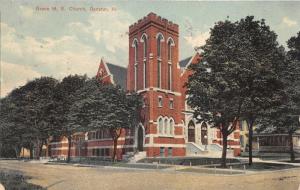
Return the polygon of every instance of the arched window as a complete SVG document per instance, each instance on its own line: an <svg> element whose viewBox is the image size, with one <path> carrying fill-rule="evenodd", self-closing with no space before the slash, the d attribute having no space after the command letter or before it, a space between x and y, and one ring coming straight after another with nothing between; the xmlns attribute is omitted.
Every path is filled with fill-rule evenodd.
<svg viewBox="0 0 300 190"><path fill-rule="evenodd" d="M141 37L141 42L143 42L143 57L146 58L147 56L147 44L148 46L147 42L147 38L146 34L143 34L142 39Z"/></svg>
<svg viewBox="0 0 300 190"><path fill-rule="evenodd" d="M161 118L158 119L158 124L159 134L163 134L163 119Z"/></svg>
<svg viewBox="0 0 300 190"><path fill-rule="evenodd" d="M134 43L133 48L134 46L134 56L135 64L138 60L138 41L135 39L133 43Z"/></svg>
<svg viewBox="0 0 300 190"><path fill-rule="evenodd" d="M160 58L161 56L162 49L161 46L161 42L163 42L164 38L162 34L160 32L157 36L157 57Z"/></svg>
<svg viewBox="0 0 300 190"><path fill-rule="evenodd" d="M168 120L166 117L164 120L164 134L168 134L169 131Z"/></svg>
<svg viewBox="0 0 300 190"><path fill-rule="evenodd" d="M164 38L162 34L160 33L158 33L156 37L157 39L157 58L158 56L157 65L157 73L158 71L157 78L157 87L160 88L161 88L161 51L162 53L161 42L165 41L164 40Z"/></svg>
<svg viewBox="0 0 300 190"><path fill-rule="evenodd" d="M138 40L136 39L134 39L132 45L132 46L134 49L134 90L137 90L137 84L138 68L138 63L137 65L138 61Z"/></svg>
<svg viewBox="0 0 300 190"><path fill-rule="evenodd" d="M193 121L190 121L188 124L188 142L195 142L195 123L194 125Z"/></svg>
<svg viewBox="0 0 300 190"><path fill-rule="evenodd" d="M172 90L172 46L176 45L175 44L173 39L171 38L169 38L168 41L168 64L169 62L168 67L168 79L167 79L168 81L167 82L168 86L168 90Z"/></svg>
<svg viewBox="0 0 300 190"><path fill-rule="evenodd" d="M143 87L146 88L147 86L147 76L146 78L147 69L146 60L147 62L146 58L147 60L147 38L146 34L143 34L142 38L141 39L142 43L143 41L143 58L144 56L143 63Z"/></svg>
<svg viewBox="0 0 300 190"><path fill-rule="evenodd" d="M172 118L170 120L170 126L169 124L170 128L169 130L171 131L169 133L172 135L174 135L174 122Z"/></svg>
<svg viewBox="0 0 300 190"><path fill-rule="evenodd" d="M171 63L172 57L172 46L175 46L174 40L171 38L169 38L168 41L167 45L168 43L168 61L170 61Z"/></svg>

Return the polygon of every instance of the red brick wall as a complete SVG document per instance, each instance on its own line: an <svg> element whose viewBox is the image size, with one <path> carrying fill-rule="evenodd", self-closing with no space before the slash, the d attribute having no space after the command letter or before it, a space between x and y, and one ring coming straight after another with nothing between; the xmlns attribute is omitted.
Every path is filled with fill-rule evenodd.
<svg viewBox="0 0 300 190"><path fill-rule="evenodd" d="M137 84L137 91L142 91L141 93L147 103L142 113L143 123L147 134L158 134L157 127L157 120L159 116L173 118L175 123L175 135L183 135L182 127L177 126L182 121L181 110L181 98L180 94L181 90L180 75L180 70L177 66L178 60L178 47L179 43L178 36L178 25L173 23L154 14L150 13L145 17L129 27L129 61L127 77L127 89L131 91L135 90L135 79L134 71L135 63L138 67ZM172 137L168 138L155 135L157 136L153 138L153 142L157 147L150 147L146 148L147 154L149 156L154 156L158 153L159 155L159 144L168 144L168 146L172 148L172 144L179 144L184 145L184 138ZM169 63L168 59L167 44L169 38L172 38L175 44L172 48L172 57L170 62L172 69L172 80L171 91L168 90L168 67ZM161 89L158 89L158 66L157 43L157 34L159 33L163 34L164 40L161 44ZM147 45L146 66L147 73L146 77L147 79L146 92L143 86L144 82L143 71L144 57L143 53L144 43L140 41L144 33L148 36ZM131 46L136 38L138 42L138 57L137 62L135 62L135 48ZM185 155L185 151L179 151L174 148L173 155ZM158 107L158 96L162 97L163 107ZM169 108L169 102L173 98L174 106L173 110ZM146 138L146 144L150 143L149 138Z"/></svg>

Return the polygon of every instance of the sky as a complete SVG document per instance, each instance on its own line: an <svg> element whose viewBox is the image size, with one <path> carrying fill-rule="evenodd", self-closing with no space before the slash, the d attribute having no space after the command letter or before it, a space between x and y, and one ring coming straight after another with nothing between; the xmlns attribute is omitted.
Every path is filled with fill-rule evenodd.
<svg viewBox="0 0 300 190"><path fill-rule="evenodd" d="M179 58L183 59L196 53L194 48L205 44L205 40L209 37L210 30L216 22L228 19L232 21L236 21L249 15L254 15L256 20L264 19L271 29L277 33L279 43L286 47L286 41L300 31L300 2L291 2L283 1L279 2L245 1L222 2L194 1L68 1L12 1L0 0L1 22L1 77L1 97L6 96L11 90L24 84L28 81L43 76L51 76L59 80L70 74L87 74L90 78L96 74L101 58L108 62L126 67L128 63L128 28L132 24L149 13L153 12L179 25L180 32L179 45Z"/></svg>

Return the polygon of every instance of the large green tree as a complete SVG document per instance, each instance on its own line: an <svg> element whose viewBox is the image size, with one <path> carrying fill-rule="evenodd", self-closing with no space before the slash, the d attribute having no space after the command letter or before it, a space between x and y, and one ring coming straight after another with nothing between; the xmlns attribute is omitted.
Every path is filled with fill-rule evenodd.
<svg viewBox="0 0 300 190"><path fill-rule="evenodd" d="M59 136L59 137L63 136L67 138L68 140L68 149L67 162L70 162L71 151L72 141L72 135L76 132L80 130L79 125L75 124L69 122L68 117L71 113L72 112L71 108L75 101L78 94L76 92L81 89L85 85L87 78L86 76L74 75L70 75L66 77L56 86L54 100L55 100L53 109L51 110L53 111L55 116L53 119L57 128L56 132L53 136Z"/></svg>
<svg viewBox="0 0 300 190"><path fill-rule="evenodd" d="M82 126L84 130L101 130L105 129L108 130L113 141L113 151L112 158L113 162L116 159L117 143L120 136L123 130L127 128L132 128L137 125L138 120L136 117L141 105L141 101L138 95L134 94L126 94L126 92L118 86L107 84L102 84L102 82L96 79L90 79L87 83L78 93L79 94L78 98L73 106L72 114L70 114L69 120L73 123Z"/></svg>
<svg viewBox="0 0 300 190"><path fill-rule="evenodd" d="M255 21L253 16L249 16L234 23L227 20L223 22L218 22L211 30L210 37L202 48L202 59L200 63L192 66L193 75L189 79L187 86L189 95L188 102L195 110L194 115L198 120L205 120L214 124L211 126L220 128L223 138L223 167L225 163L227 136L236 129L237 120L245 119L248 123L249 135L249 164L252 164L252 139L253 127L258 117L264 112L280 102L280 95L274 92L283 87L279 77L279 73L283 67L284 59L284 52L283 48L279 46L276 40L276 34L266 25L264 20L259 21Z"/></svg>
<svg viewBox="0 0 300 190"><path fill-rule="evenodd" d="M16 132L7 138L16 142L19 142L21 147L26 147L30 149L30 157L33 158L33 147L35 146L37 149L37 158L41 155L42 151L42 146L46 143L48 138L51 136L53 131L55 131L55 126L52 122L52 118L53 114L49 110L53 102L54 89L58 81L50 77L42 77L28 82L24 85L20 87L13 90L6 98L3 111L5 124L8 131L14 131ZM18 141L15 139L19 139Z"/></svg>
<svg viewBox="0 0 300 190"><path fill-rule="evenodd" d="M281 72L280 78L284 85L284 88L281 89L280 92L282 98L279 106L274 107L270 109L267 116L262 121L262 129L271 128L276 132L287 133L289 138L290 154L290 159L292 162L295 161L295 157L293 139L293 134L299 129L300 125L300 77L300 31L298 35L289 39L287 44L288 44L289 51L287 52L286 61L284 67Z"/></svg>
<svg viewBox="0 0 300 190"><path fill-rule="evenodd" d="M229 45L234 39L236 28L236 24L229 21L219 22L212 28L210 33L211 35L202 48L203 49L202 58L200 64L195 64L191 66L193 73L189 78L187 85L188 103L194 109L194 117L199 121L206 121L213 127L217 128L221 131L223 148L222 155L222 167L226 167L227 141L227 137L234 131L239 120L243 98L238 82L236 79L240 72L236 72L240 69L239 63L234 58L238 57L240 51L238 47L233 47Z"/></svg>
<svg viewBox="0 0 300 190"><path fill-rule="evenodd" d="M20 117L20 115L15 111L17 110L14 103L13 103L9 97L6 97L1 99L0 104L0 137L0 156L3 157L18 157L20 153L21 147L24 146L25 142L24 134L26 134L27 128L26 126L22 125L21 124L18 120L17 116Z"/></svg>
<svg viewBox="0 0 300 190"><path fill-rule="evenodd" d="M267 26L264 20L254 20L254 16L249 16L244 19L241 19L237 24L236 34L235 36L238 40L235 41L239 47L240 51L244 52L243 54L237 55L236 61L240 64L241 69L239 70L240 74L237 80L242 91L244 101L242 105L241 118L247 121L249 134L248 138L249 150L249 165L252 165L252 150L253 128L261 118L262 116L266 117L265 113L270 109L279 105L281 100L282 95L280 92L283 87L283 83L280 79L280 74L284 68L285 56L284 48L278 45L276 33L270 30L269 26Z"/></svg>

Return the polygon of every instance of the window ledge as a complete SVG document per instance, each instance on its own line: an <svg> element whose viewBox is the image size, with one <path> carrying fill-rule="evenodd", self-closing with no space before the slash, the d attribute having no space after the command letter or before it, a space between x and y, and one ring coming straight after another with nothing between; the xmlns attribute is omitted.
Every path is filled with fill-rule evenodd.
<svg viewBox="0 0 300 190"><path fill-rule="evenodd" d="M174 138L174 136L172 135L165 135L159 134L159 137L170 138Z"/></svg>

